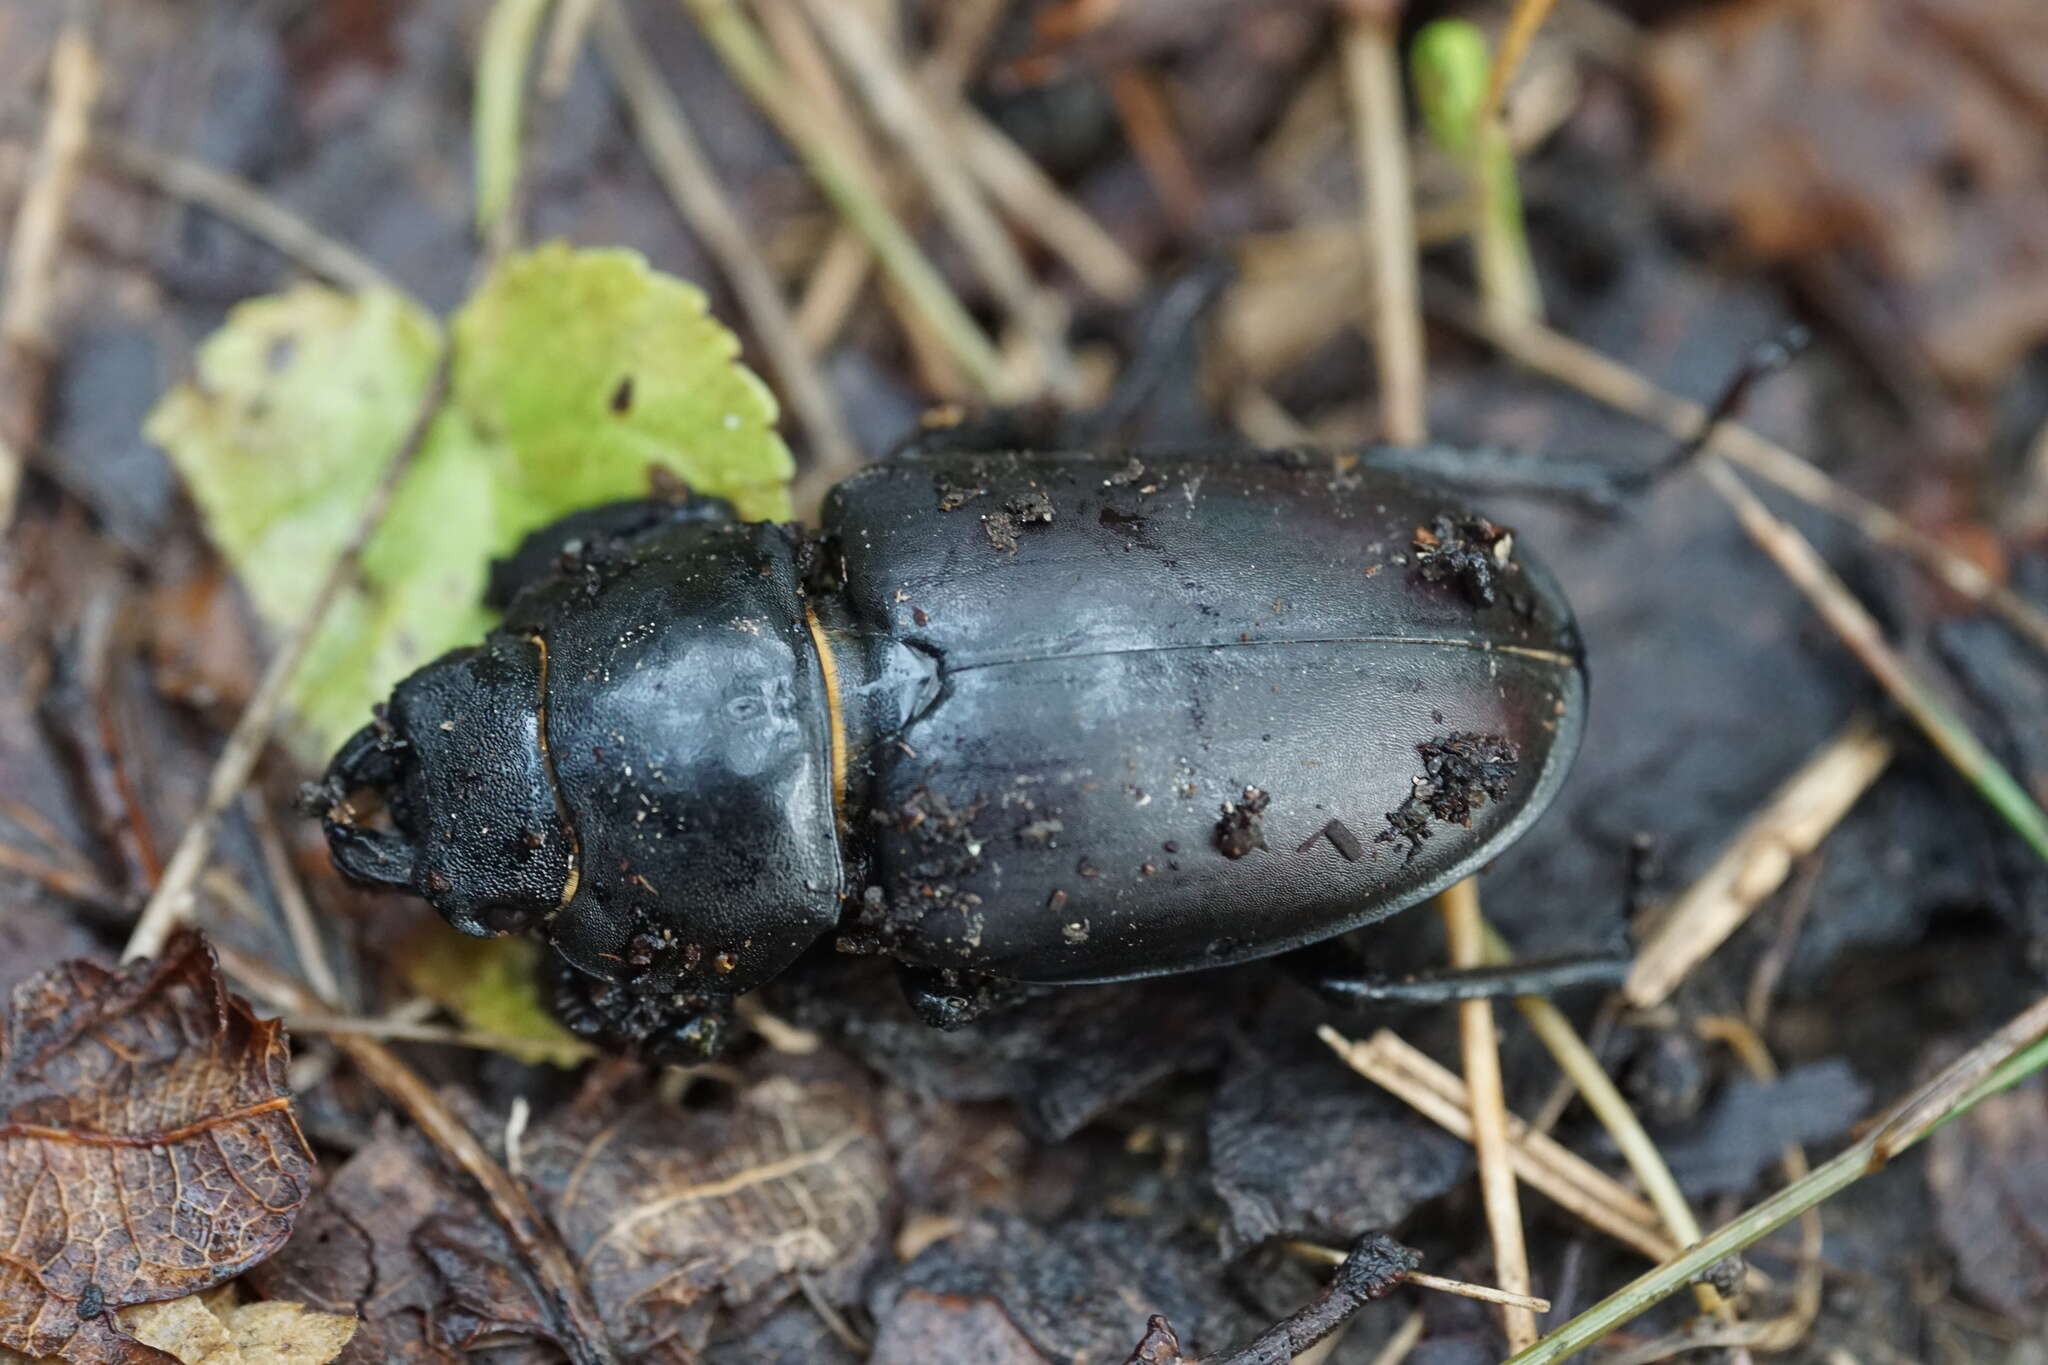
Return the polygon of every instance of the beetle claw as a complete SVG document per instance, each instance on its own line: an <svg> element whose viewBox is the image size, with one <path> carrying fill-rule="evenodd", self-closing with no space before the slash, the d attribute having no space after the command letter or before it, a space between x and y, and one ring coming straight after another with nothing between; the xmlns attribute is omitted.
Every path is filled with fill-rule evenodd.
<svg viewBox="0 0 2048 1365"><path fill-rule="evenodd" d="M418 853L409 840L394 832L369 829L359 824L348 798L357 791L389 792L400 776L397 749L386 726L376 723L363 727L342 746L320 782L306 785L300 799L318 810L336 865L350 879L366 885L410 889Z"/></svg>

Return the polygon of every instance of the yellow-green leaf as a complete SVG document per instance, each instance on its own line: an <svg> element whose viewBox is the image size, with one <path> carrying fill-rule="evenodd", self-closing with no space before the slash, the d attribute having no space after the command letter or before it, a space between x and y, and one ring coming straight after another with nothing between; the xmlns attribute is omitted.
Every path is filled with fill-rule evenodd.
<svg viewBox="0 0 2048 1365"><path fill-rule="evenodd" d="M492 622L479 603L491 557L507 553L529 532L579 507L648 494L653 471L665 471L696 491L728 497L748 518L786 518L791 455L775 431L776 404L764 385L736 361L737 339L707 314L700 290L654 271L632 252L548 246L505 260L457 317L451 394L363 558L361 573L336 604L292 683L292 746L307 763L319 763L408 672L448 649L476 641ZM435 320L405 296L382 289L351 295L309 284L240 305L198 351L196 379L169 392L151 415L145 431L168 450L217 544L236 569L264 620L280 632L300 622L415 415L443 341Z"/></svg>
<svg viewBox="0 0 2048 1365"><path fill-rule="evenodd" d="M759 378L737 363L738 339L708 314L704 293L683 280L657 273L638 253L621 249L577 250L557 242L505 259L456 317L455 397L489 438L509 443L519 454L514 480L500 491L520 504L577 507L644 492L650 466L671 472L692 490L728 497L748 519L780 519L789 516L786 485L794 464L775 428L776 400Z"/></svg>
<svg viewBox="0 0 2048 1365"><path fill-rule="evenodd" d="M540 999L538 969L541 946L532 939L520 936L483 940L466 937L434 920L421 920L419 930L405 941L398 956L401 973L412 990L443 1005L467 1028L508 1041L503 1050L526 1061L575 1065L589 1050L556 1020ZM511 1044L516 1039L531 1045L524 1048Z"/></svg>

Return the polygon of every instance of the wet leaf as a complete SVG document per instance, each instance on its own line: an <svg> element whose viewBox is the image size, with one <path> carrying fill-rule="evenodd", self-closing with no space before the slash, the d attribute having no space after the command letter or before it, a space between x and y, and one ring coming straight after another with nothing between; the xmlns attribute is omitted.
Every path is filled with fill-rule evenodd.
<svg viewBox="0 0 2048 1365"><path fill-rule="evenodd" d="M337 602L293 684L292 704L306 723L290 731L303 759L320 762L413 667L482 635L492 619L480 605L491 557L509 552L530 531L576 508L649 493L650 470L662 469L697 491L729 497L747 517L786 517L791 455L773 429L777 405L761 381L736 363L737 339L707 314L702 293L623 250L576 251L558 244L506 259L456 318L452 393L362 561L360 578ZM146 433L168 450L218 544L273 630L298 623L416 414L443 340L439 324L413 301L386 289L352 295L305 285L240 304L198 351L196 379L167 393L148 419Z"/></svg>
<svg viewBox="0 0 2048 1365"><path fill-rule="evenodd" d="M864 1080L847 1068L826 1063L753 1078L724 1109L682 1109L652 1101L597 1113L572 1113L559 1125L527 1139L526 1162L544 1206L580 1266L614 1338L631 1359L659 1349L699 1350L722 1312L742 1331L798 1290L798 1274L830 1301L844 1304L885 1246L891 1193L888 1161Z"/></svg>
<svg viewBox="0 0 2048 1365"><path fill-rule="evenodd" d="M775 429L777 402L760 379L737 363L738 339L708 314L704 294L692 284L654 271L638 253L621 249L576 250L555 242L503 262L455 319L455 398L490 438L518 452L497 489L503 517L536 527L562 511L642 492L649 466L666 468L694 490L727 496L748 519L783 519L790 515L786 487L794 461Z"/></svg>
<svg viewBox="0 0 2048 1365"><path fill-rule="evenodd" d="M506 1047L507 1053L529 1062L574 1066L587 1055L587 1047L557 1021L541 1000L539 964L542 944L520 936L478 941L460 934L441 922L422 918L397 955L398 966L411 989L449 1008L467 1028L532 1042L531 1048Z"/></svg>
<svg viewBox="0 0 2048 1365"><path fill-rule="evenodd" d="M280 1023L260 1020L224 986L211 952L196 934L174 937L162 957L111 970L87 961L69 961L15 987L0 1042L0 1227L14 1229L0 1262L0 1346L95 1365L162 1363L167 1357L124 1334L113 1310L208 1290L266 1258L283 1243L310 1188L313 1160L292 1114L286 1083L287 1045Z"/></svg>

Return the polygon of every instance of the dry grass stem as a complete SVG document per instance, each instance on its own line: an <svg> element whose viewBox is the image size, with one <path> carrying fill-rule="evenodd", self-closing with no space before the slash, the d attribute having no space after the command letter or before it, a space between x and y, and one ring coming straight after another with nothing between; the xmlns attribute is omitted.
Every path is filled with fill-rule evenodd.
<svg viewBox="0 0 2048 1365"><path fill-rule="evenodd" d="M1677 1255L1681 1248L1659 1228L1655 1208L1583 1159L1509 1115L1510 1154L1517 1177L1586 1223L1658 1262ZM1384 1028L1368 1040L1350 1041L1326 1025L1317 1034L1352 1068L1452 1134L1469 1142L1472 1134L1468 1097L1462 1080Z"/></svg>
<svg viewBox="0 0 2048 1365"><path fill-rule="evenodd" d="M1420 445L1426 437L1425 371L1411 183L1395 20L1391 15L1360 12L1342 21L1342 60L1351 107L1362 192L1366 253L1373 266L1372 328L1384 438L1393 445Z"/></svg>
<svg viewBox="0 0 2048 1365"><path fill-rule="evenodd" d="M1078 400L1075 367L1065 339L1066 309L1055 296L1039 288L1015 244L964 167L961 151L891 47L857 10L837 0L806 0L808 12L877 122L902 151L981 278L1012 319L1032 339L1049 390L1069 404Z"/></svg>
<svg viewBox="0 0 2048 1365"><path fill-rule="evenodd" d="M1503 1290L1526 1296L1530 1286L1527 1252L1513 1164L1493 1002L1483 999L1458 1002L1461 1055L1483 1202L1495 1254L1496 1276ZM1478 967L1486 960L1485 933L1475 882L1469 878L1453 885L1438 898L1453 967ZM1519 1351L1534 1343L1539 1334L1533 1315L1526 1308L1503 1307L1502 1319L1511 1351Z"/></svg>
<svg viewBox="0 0 2048 1365"><path fill-rule="evenodd" d="M862 165L840 130L818 117L810 101L792 87L785 72L752 25L731 0L683 0L730 73L789 142L817 184L851 226L859 230L904 298L944 342L948 353L983 398L1001 399L1007 395L1001 361L995 348L886 202L878 178Z"/></svg>
<svg viewBox="0 0 2048 1365"><path fill-rule="evenodd" d="M576 63L602 0L559 0L544 45L538 88L548 99L558 99L566 94L573 79Z"/></svg>
<svg viewBox="0 0 2048 1365"><path fill-rule="evenodd" d="M596 18L598 47L633 117L643 147L672 202L720 265L764 350L770 369L812 445L805 478L825 488L859 468L863 459L836 398L817 370L812 352L801 339L782 291L738 214L732 209L709 161L660 74L616 4L605 3Z"/></svg>
<svg viewBox="0 0 2048 1365"><path fill-rule="evenodd" d="M1894 747L1867 717L1858 717L1810 757L1745 824L1700 877L1652 916L1655 926L1640 949L1622 991L1630 1004L1638 1009L1660 1005L1698 964L1719 948L1762 902L1782 886L1797 861L1811 853L1888 767Z"/></svg>
<svg viewBox="0 0 2048 1365"><path fill-rule="evenodd" d="M1742 1344L1750 1349L1767 1352L1787 1350L1804 1340L1822 1306L1822 1256L1824 1248L1824 1231L1818 1206L1801 1213L1797 1274L1793 1302L1786 1312L1776 1317L1746 1324L1752 1338ZM1778 1068L1762 1038L1744 1019L1714 1015L1695 1022L1695 1030L1701 1038L1726 1043L1756 1080L1768 1084L1778 1080ZM1788 1186L1808 1177L1812 1168L1803 1146L1792 1142L1784 1148L1780 1166Z"/></svg>
<svg viewBox="0 0 2048 1365"><path fill-rule="evenodd" d="M1402 1365L1420 1342L1426 1328L1426 1314L1418 1307L1404 1319L1401 1325L1375 1355L1369 1365Z"/></svg>
<svg viewBox="0 0 2048 1365"><path fill-rule="evenodd" d="M53 310L55 275L71 198L90 133L91 111L101 84L101 69L85 26L74 18L59 31L51 56L46 118L17 215L7 261L5 300L0 303L0 533L10 526L28 454L40 438L45 389L52 360L51 314Z"/></svg>
<svg viewBox="0 0 2048 1365"><path fill-rule="evenodd" d="M1717 429L1708 447L1794 496L1847 521L1872 542L1904 552L1950 590L1996 614L2040 648L2048 651L2048 615L1941 542L1920 532L1890 510L1846 488L1787 448L1735 422L1726 422ZM1511 328L1494 327L1469 300L1446 290L1431 289L1431 309L1444 320L1485 339L1522 364L1684 440L1696 434L1706 414L1702 405L1663 391L1628 366L1548 328L1533 323Z"/></svg>
<svg viewBox="0 0 2048 1365"><path fill-rule="evenodd" d="M1488 85L1480 113L1479 127L1497 126L1503 123L1503 111L1508 91L1528 52L1533 40L1554 7L1557 0L1518 0L1504 33L1489 73Z"/></svg>
<svg viewBox="0 0 2048 1365"><path fill-rule="evenodd" d="M244 811L257 838L266 875L277 901L304 978L320 1002L330 1010L342 1007L342 989L326 956L313 911L274 816L258 792L249 791L244 794Z"/></svg>
<svg viewBox="0 0 2048 1365"><path fill-rule="evenodd" d="M228 737L210 775L201 809L188 825L124 948L124 961L156 954L175 926L189 914L197 881L211 856L221 815L246 785L281 711L287 686L343 589L353 581L364 547L382 521L400 481L413 464L447 395L451 353L444 346L404 440L386 465L347 542L335 558L302 621L269 662L247 704Z"/></svg>
<svg viewBox="0 0 2048 1365"><path fill-rule="evenodd" d="M1777 518L1725 463L1709 461L1701 469L1709 484L1728 502L1745 530L1805 596L1836 634L1948 761L2042 858L2048 859L2048 815L1883 636L1881 626L1798 530Z"/></svg>
<svg viewBox="0 0 2048 1365"><path fill-rule="evenodd" d="M92 142L92 155L122 175L141 182L170 197L208 210L279 251L308 273L348 289L397 288L390 278L367 258L315 228L243 179L186 157L123 138L102 135Z"/></svg>

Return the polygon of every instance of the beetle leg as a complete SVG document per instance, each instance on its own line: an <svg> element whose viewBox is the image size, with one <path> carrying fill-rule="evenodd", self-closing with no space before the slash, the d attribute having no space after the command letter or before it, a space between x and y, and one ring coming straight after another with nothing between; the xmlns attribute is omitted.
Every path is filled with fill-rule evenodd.
<svg viewBox="0 0 2048 1365"><path fill-rule="evenodd" d="M899 981L911 1008L926 1025L945 1031L952 1031L985 1015L1017 1004L1029 993L1024 987L995 977L948 968L940 969L899 962L897 966Z"/></svg>
<svg viewBox="0 0 2048 1365"><path fill-rule="evenodd" d="M572 1033L608 1051L625 1052L660 1065L692 1065L712 1059L722 1051L732 1031L732 1003L729 997L668 992L641 994L621 984L586 975L553 953L543 969L553 1012Z"/></svg>
<svg viewBox="0 0 2048 1365"><path fill-rule="evenodd" d="M1396 976L1360 970L1330 970L1325 966L1302 968L1304 980L1327 999L1353 1005L1430 1005L1467 1000L1555 994L1586 987L1615 988L1623 982L1631 965L1629 957L1589 954L1527 960L1500 966L1437 969Z"/></svg>

